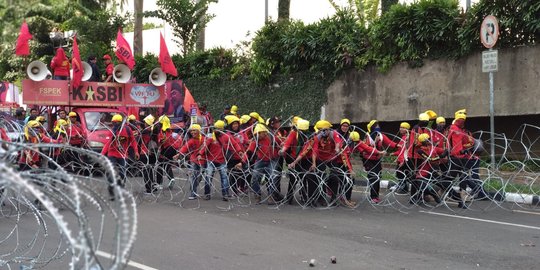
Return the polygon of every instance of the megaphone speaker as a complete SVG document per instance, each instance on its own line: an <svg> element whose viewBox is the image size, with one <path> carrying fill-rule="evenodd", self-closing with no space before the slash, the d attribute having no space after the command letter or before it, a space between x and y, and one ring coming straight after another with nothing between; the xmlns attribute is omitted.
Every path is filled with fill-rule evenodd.
<svg viewBox="0 0 540 270"><path fill-rule="evenodd" d="M149 82L156 86L161 86L165 84L167 78L165 73L163 72L161 68L154 68L151 72L149 76Z"/></svg>
<svg viewBox="0 0 540 270"><path fill-rule="evenodd" d="M131 78L131 72L129 68L125 65L124 64L120 64L114 67L113 74L114 80L119 83L127 83Z"/></svg>
<svg viewBox="0 0 540 270"><path fill-rule="evenodd" d="M40 61L36 60L37 61L32 61L27 67L27 74L30 79L34 81L41 81L47 78L48 74L50 74L50 72L47 68L46 64Z"/></svg>
<svg viewBox="0 0 540 270"><path fill-rule="evenodd" d="M92 67L88 63L83 61L82 63L83 67L83 75L81 80L84 81L86 81L90 79L92 75L93 71L92 72Z"/></svg>

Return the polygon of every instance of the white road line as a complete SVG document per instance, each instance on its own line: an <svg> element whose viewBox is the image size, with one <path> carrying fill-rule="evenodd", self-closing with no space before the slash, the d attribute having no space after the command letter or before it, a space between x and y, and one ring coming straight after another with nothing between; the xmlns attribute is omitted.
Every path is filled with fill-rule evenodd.
<svg viewBox="0 0 540 270"><path fill-rule="evenodd" d="M540 215L540 212L535 212L520 210L513 210L513 212L523 213L528 214Z"/></svg>
<svg viewBox="0 0 540 270"><path fill-rule="evenodd" d="M469 220L479 221L489 223L499 224L502 225L513 226L518 227L531 229L540 230L540 227L531 226L527 225L517 224L492 220L481 219L463 216L448 214L434 212L430 212L422 210L418 212L434 215L444 216L448 217L464 219Z"/></svg>
<svg viewBox="0 0 540 270"><path fill-rule="evenodd" d="M159 269L151 267L140 263L135 262L130 260L127 264L130 266L140 269L145 270L157 270ZM113 256L114 255L98 250L95 253L96 255L107 258L111 259Z"/></svg>

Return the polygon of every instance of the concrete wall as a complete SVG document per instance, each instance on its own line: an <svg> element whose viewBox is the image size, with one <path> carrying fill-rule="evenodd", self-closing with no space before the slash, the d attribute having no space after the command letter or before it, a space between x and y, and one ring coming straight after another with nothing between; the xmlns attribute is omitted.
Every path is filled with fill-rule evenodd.
<svg viewBox="0 0 540 270"><path fill-rule="evenodd" d="M452 118L456 109L467 108L469 117L481 117L489 115L489 81L488 74L481 71L481 53L476 53L466 58L455 61L443 60L425 62L423 67L415 69L408 68L406 63L397 65L384 75L379 73L372 67L363 72L351 71L344 74L327 89L328 102L325 106L325 117L335 123L345 116L353 122L358 123L376 119L383 121L393 121L417 119L419 113L431 109L448 118ZM499 50L499 71L495 73L495 115L499 116L540 114L540 46Z"/></svg>

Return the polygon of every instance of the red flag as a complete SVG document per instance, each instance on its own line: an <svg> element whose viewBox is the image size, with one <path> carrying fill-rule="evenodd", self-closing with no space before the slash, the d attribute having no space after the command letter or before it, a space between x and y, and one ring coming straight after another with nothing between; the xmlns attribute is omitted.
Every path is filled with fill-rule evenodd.
<svg viewBox="0 0 540 270"><path fill-rule="evenodd" d="M177 70L170 56L164 39L162 34L160 32L160 47L159 62L161 66L161 69L166 73L174 76L174 77L178 76Z"/></svg>
<svg viewBox="0 0 540 270"><path fill-rule="evenodd" d="M30 33L28 28L28 24L24 21L22 25L21 26L20 33L17 40L15 54L18 56L26 56L30 54L29 40L32 39L32 35Z"/></svg>
<svg viewBox="0 0 540 270"><path fill-rule="evenodd" d="M193 104L196 104L195 100L189 90L185 85L184 88L185 91L184 96L184 101L183 105L184 109L186 112L190 112L192 103Z"/></svg>
<svg viewBox="0 0 540 270"><path fill-rule="evenodd" d="M81 60L78 46L76 38L74 35L73 39L73 43L72 62L73 73L72 78L72 84L73 88L77 88L80 85L82 78L84 72Z"/></svg>
<svg viewBox="0 0 540 270"><path fill-rule="evenodd" d="M115 53L118 59L126 64L130 69L131 70L133 69L135 65L135 61L133 57L133 54L130 47L128 43L123 36L121 30L119 29L118 31L116 43L116 49Z"/></svg>

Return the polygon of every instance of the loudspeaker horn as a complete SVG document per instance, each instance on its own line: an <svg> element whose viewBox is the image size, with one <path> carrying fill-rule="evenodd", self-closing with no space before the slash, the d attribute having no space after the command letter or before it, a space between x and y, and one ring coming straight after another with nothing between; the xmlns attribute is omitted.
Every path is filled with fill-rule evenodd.
<svg viewBox="0 0 540 270"><path fill-rule="evenodd" d="M151 72L149 76L149 80L153 85L157 86L161 86L165 84L167 77L165 73L163 72L161 68L154 68Z"/></svg>
<svg viewBox="0 0 540 270"><path fill-rule="evenodd" d="M84 81L86 81L90 79L93 73L92 68L87 62L83 61L82 63L83 67L83 75L81 80Z"/></svg>
<svg viewBox="0 0 540 270"><path fill-rule="evenodd" d="M124 64L120 64L116 66L115 65L113 72L113 77L116 82L121 83L127 83L131 78L131 72L129 68L125 65Z"/></svg>
<svg viewBox="0 0 540 270"><path fill-rule="evenodd" d="M41 81L47 78L48 74L51 74L49 70L47 68L46 64L38 60L34 61L32 61L27 67L27 74L30 79L34 81Z"/></svg>

